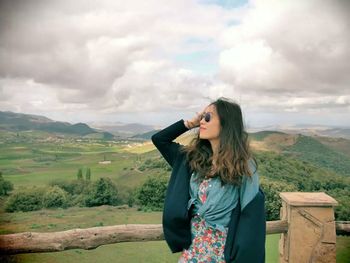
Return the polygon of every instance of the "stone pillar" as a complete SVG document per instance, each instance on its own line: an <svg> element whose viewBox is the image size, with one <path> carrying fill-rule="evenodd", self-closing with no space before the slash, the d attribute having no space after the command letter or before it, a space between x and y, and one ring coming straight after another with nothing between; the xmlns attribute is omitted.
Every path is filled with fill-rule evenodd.
<svg viewBox="0 0 350 263"><path fill-rule="evenodd" d="M288 233L282 233L279 242L279 263L336 263L336 233L334 213L334 207L338 204L336 200L323 192L312 193L304 192L283 192L279 194L282 199L282 205L280 213L281 220L287 220L288 224Z"/></svg>

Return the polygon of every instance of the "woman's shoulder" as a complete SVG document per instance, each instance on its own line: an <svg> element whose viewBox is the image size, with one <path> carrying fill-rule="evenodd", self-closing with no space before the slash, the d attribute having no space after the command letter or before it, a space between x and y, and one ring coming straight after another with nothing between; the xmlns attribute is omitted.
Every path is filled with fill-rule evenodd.
<svg viewBox="0 0 350 263"><path fill-rule="evenodd" d="M252 173L253 174L257 172L257 168L258 168L257 162L255 158L250 158L248 161L248 166L250 170Z"/></svg>

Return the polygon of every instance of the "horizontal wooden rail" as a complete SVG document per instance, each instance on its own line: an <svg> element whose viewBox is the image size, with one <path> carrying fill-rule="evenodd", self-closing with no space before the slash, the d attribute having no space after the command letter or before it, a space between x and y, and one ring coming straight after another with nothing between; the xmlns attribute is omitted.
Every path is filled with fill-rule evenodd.
<svg viewBox="0 0 350 263"><path fill-rule="evenodd" d="M336 223L336 233L339 235L345 235L349 236L350 234L350 221L338 221L334 222Z"/></svg>
<svg viewBox="0 0 350 263"><path fill-rule="evenodd" d="M6 254L34 253L47 252L54 252L72 249L83 249L87 250L94 249L102 245L124 242L151 241L164 240L163 230L161 224L129 224L127 225L121 225L89 228L85 229L76 229L58 232L48 232L44 233L36 232L28 232L4 235L0 235L0 254ZM286 233L288 230L288 224L286 220L266 221L266 234ZM336 230L349 235L350 231L350 221L336 221Z"/></svg>
<svg viewBox="0 0 350 263"><path fill-rule="evenodd" d="M267 221L266 224L266 234L270 234L285 233L288 231L288 222L285 220L277 220L275 221Z"/></svg>
<svg viewBox="0 0 350 263"><path fill-rule="evenodd" d="M132 224L128 225L121 225L89 228L85 229L76 229L58 232L48 232L44 233L32 232L27 232L15 234L0 235L0 254L13 254L28 253L53 252L79 248L87 250L94 249L102 245L123 242L145 241L160 240L164 240L162 225L158 224Z"/></svg>
<svg viewBox="0 0 350 263"><path fill-rule="evenodd" d="M0 235L0 254L6 254L35 253L46 252L54 252L72 249L94 249L102 245L124 242L147 241L164 240L162 225L160 224L130 224L128 225L121 225L89 228L85 229L76 229L58 232L48 232L44 233L34 232L28 232L4 235ZM288 229L288 221L278 220L276 221L268 221L266 225L267 227L266 234L285 233Z"/></svg>

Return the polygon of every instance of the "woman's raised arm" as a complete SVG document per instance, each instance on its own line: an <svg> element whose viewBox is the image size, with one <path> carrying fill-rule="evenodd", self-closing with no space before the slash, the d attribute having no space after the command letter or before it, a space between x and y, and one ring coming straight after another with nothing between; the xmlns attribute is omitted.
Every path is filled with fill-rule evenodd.
<svg viewBox="0 0 350 263"><path fill-rule="evenodd" d="M185 125L184 121L183 119L178 121L158 132L151 137L153 143L160 152L165 159L169 164L172 168L174 161L180 150L180 144L173 141L175 139L179 136L185 132L189 130Z"/></svg>

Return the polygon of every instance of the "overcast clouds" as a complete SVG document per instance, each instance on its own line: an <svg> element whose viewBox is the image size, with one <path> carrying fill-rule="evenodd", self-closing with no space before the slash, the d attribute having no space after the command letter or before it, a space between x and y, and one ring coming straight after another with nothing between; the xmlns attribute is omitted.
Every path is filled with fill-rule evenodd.
<svg viewBox="0 0 350 263"><path fill-rule="evenodd" d="M249 126L276 124L314 123L350 126L350 64L350 1L276 1L207 1L176 0L160 1L33 1L0 1L0 110L39 114L60 120L73 122L107 120L148 123L165 125L175 120L188 117L219 96L231 97L241 103Z"/></svg>

